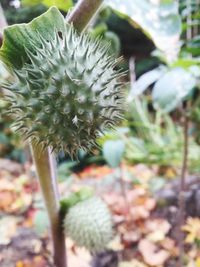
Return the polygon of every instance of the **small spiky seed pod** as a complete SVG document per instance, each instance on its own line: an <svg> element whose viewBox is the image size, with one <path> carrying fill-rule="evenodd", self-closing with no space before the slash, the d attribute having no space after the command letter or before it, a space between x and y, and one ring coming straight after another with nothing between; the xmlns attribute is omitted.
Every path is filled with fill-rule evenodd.
<svg viewBox="0 0 200 267"><path fill-rule="evenodd" d="M78 149L90 149L91 145L95 145L95 140L99 133L112 126L121 119L122 105L122 94L120 90L121 84L119 80L121 76L120 71L115 70L117 61L107 55L108 47L103 46L99 40L95 41L90 38L87 34L79 34L75 32L72 25L66 25L65 31L61 32L55 32L51 40L46 40L38 32L38 38L41 43L41 47L35 47L35 54L26 48L26 51L29 59L29 63L24 64L22 68L14 70L16 80L15 84L3 86L13 93L9 98L11 103L10 111L16 117L15 129L22 132L22 135L27 139L31 138L32 141L44 148L48 146L57 151L63 150L72 155L76 154Z"/></svg>
<svg viewBox="0 0 200 267"><path fill-rule="evenodd" d="M87 248L90 252L99 252L103 250L107 244L111 239L113 234L111 216L107 206L99 197L93 197L78 203L74 206L70 208L65 218L64 225L67 236L71 238L78 246Z"/></svg>

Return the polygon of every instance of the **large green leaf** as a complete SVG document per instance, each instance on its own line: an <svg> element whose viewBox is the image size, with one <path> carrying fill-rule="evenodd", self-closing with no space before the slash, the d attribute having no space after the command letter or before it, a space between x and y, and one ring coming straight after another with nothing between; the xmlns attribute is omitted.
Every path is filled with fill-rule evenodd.
<svg viewBox="0 0 200 267"><path fill-rule="evenodd" d="M0 50L0 58L6 65L11 66L17 68L21 68L24 62L26 62L27 58L26 52L26 48L34 52L35 48L41 45L40 37L38 39L38 32L45 40L51 40L54 32L57 31L63 31L65 26L65 22L64 18L60 12L56 7L52 7L46 12L29 23L27 24L18 24L11 26L7 27L4 31L3 44Z"/></svg>
<svg viewBox="0 0 200 267"><path fill-rule="evenodd" d="M196 81L192 74L188 71L182 68L175 68L171 70L170 70L157 81L153 89L153 95L152 93L154 105L156 108L160 108L167 112L169 112L176 108L181 102L183 99L189 95L196 84Z"/></svg>
<svg viewBox="0 0 200 267"><path fill-rule="evenodd" d="M117 0L108 0L108 4L122 14L126 16L131 20L137 23L154 41L156 46L160 49L166 53L169 59L174 58L177 53L179 49L179 39L181 31L181 21L180 17L178 13L178 5L177 1L173 0L162 0L158 1L148 0L123 0L125 1Z"/></svg>
<svg viewBox="0 0 200 267"><path fill-rule="evenodd" d="M128 98L128 100L131 100L135 98L135 96L141 95L146 89L155 82L165 73L166 69L166 67L164 66L160 66L157 68L147 72L139 77L139 79L131 85L131 89Z"/></svg>
<svg viewBox="0 0 200 267"><path fill-rule="evenodd" d="M123 154L125 150L125 145L123 141L119 140L108 140L110 141L106 141L103 146L103 153L104 157L107 162L111 167L115 168L119 166L121 162Z"/></svg>
<svg viewBox="0 0 200 267"><path fill-rule="evenodd" d="M73 6L73 1L71 0L23 0L21 1L22 5L27 6L32 6L40 4L42 4L48 7L55 6L60 9L64 11L66 11Z"/></svg>

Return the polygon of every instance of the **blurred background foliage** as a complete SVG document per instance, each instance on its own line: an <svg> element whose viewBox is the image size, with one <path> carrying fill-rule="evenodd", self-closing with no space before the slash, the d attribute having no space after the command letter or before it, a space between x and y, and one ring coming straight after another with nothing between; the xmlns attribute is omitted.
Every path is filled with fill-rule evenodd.
<svg viewBox="0 0 200 267"><path fill-rule="evenodd" d="M92 38L101 37L102 42L110 42L110 53L123 57L120 67L130 71L123 83L126 96L126 103L127 109L124 122L120 125L116 131L111 131L97 140L98 146L92 156L80 151L77 162L70 163L70 159L61 153L59 159L61 163L61 172L84 166L90 163L102 164L106 162L112 166L118 166L124 160L129 163L143 163L152 165L180 167L182 161L183 141L182 119L185 105L189 102L190 108L187 112L190 119L189 144L189 166L191 171L198 171L200 167L199 161L200 155L200 137L199 133L200 111L199 85L200 73L200 20L199 3L195 0L188 1L184 0L179 1L167 0L162 0L156 4L155 1L146 0L142 1L136 0L119 1L107 0L102 8L97 18L93 20L88 30ZM59 0L24 0L18 1L0 0L9 24L29 22L35 17L43 13L50 5L56 5L65 17L76 1L69 0L65 1ZM24 153L18 136L12 132L9 127L12 119L1 112L7 108L1 93L0 107L1 111L0 120L0 157L9 157L24 162ZM4 68L0 65L0 80L9 79ZM101 153L99 147L104 148Z"/></svg>

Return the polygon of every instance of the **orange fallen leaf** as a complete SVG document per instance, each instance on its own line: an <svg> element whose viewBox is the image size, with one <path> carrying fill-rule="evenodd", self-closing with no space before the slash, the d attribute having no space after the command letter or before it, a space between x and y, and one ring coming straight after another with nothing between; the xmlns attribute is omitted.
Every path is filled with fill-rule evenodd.
<svg viewBox="0 0 200 267"><path fill-rule="evenodd" d="M177 255L178 250L175 246L175 241L172 239L168 237L165 238L165 239L160 242L160 244L162 247L163 248L169 251L174 255Z"/></svg>
<svg viewBox="0 0 200 267"><path fill-rule="evenodd" d="M0 191L7 191L10 190L8 191L13 190L15 189L15 186L13 182L9 181L10 180L6 178L4 179L0 179Z"/></svg>
<svg viewBox="0 0 200 267"><path fill-rule="evenodd" d="M3 191L1 192L0 193L0 210L4 211L8 211L9 213L10 209L11 206L15 200L16 196L15 195L12 191Z"/></svg>
<svg viewBox="0 0 200 267"><path fill-rule="evenodd" d="M24 267L24 265L22 261L18 261L16 264L16 267Z"/></svg>
<svg viewBox="0 0 200 267"><path fill-rule="evenodd" d="M132 220L135 221L142 219L144 219L148 218L150 214L148 210L146 210L144 206L137 206L130 209L130 211Z"/></svg>
<svg viewBox="0 0 200 267"><path fill-rule="evenodd" d="M152 211L156 206L156 200L152 198L147 198L144 204L145 208L150 211Z"/></svg>

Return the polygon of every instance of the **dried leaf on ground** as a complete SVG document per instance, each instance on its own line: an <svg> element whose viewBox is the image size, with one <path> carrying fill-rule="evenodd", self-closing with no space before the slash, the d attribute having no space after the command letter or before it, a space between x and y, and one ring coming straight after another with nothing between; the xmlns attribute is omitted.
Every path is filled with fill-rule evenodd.
<svg viewBox="0 0 200 267"><path fill-rule="evenodd" d="M186 226L185 224L182 228L183 231L187 232L187 235L185 241L187 243L191 243L191 244L198 240L200 241L200 219L198 218L194 218L190 217L187 219Z"/></svg>
<svg viewBox="0 0 200 267"><path fill-rule="evenodd" d="M150 241L146 239L142 239L139 243L138 248L144 259L145 263L149 264L151 266L156 266L163 265L170 256L170 253L167 251L163 249L159 249L155 244Z"/></svg>
<svg viewBox="0 0 200 267"><path fill-rule="evenodd" d="M17 224L19 223L20 219L13 216L7 216L0 219L0 245L8 245L10 242L12 237L16 234L17 228Z"/></svg>
<svg viewBox="0 0 200 267"><path fill-rule="evenodd" d="M108 246L108 249L112 249L114 251L120 251L124 249L124 247L122 243L119 235L118 235L108 244L107 248Z"/></svg>
<svg viewBox="0 0 200 267"><path fill-rule="evenodd" d="M170 252L171 256L176 256L174 257L178 256L178 247L177 249L176 244L174 240L168 237L164 237L166 238L164 239L159 243L162 247L163 248L168 251Z"/></svg>
<svg viewBox="0 0 200 267"><path fill-rule="evenodd" d="M80 248L76 247L74 251L74 244L72 240L68 239L67 238L68 255L68 261L69 261L71 266L76 267L90 267L91 258L91 254L85 249L84 248Z"/></svg>
<svg viewBox="0 0 200 267"><path fill-rule="evenodd" d="M8 159L2 159L1 157L0 162L0 168L1 172L3 170L9 172L13 174L19 174L23 172L23 168L21 164L15 162Z"/></svg>
<svg viewBox="0 0 200 267"><path fill-rule="evenodd" d="M144 229L146 233L148 233L149 234L145 237L149 240L153 242L158 242L164 240L171 227L171 226L168 221L164 219L157 218L155 219L147 220L145 224L145 229Z"/></svg>
<svg viewBox="0 0 200 267"><path fill-rule="evenodd" d="M139 261L134 259L135 260L133 260L129 262L121 262L118 267L149 267L147 265Z"/></svg>
<svg viewBox="0 0 200 267"><path fill-rule="evenodd" d="M47 267L47 263L45 259L41 256L35 256L33 259L33 260L26 259L18 261L16 264L16 267Z"/></svg>

